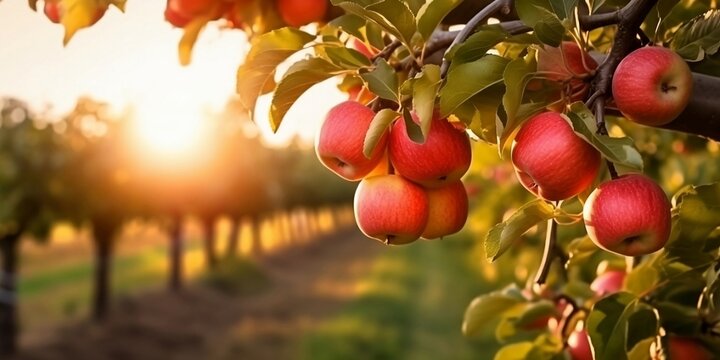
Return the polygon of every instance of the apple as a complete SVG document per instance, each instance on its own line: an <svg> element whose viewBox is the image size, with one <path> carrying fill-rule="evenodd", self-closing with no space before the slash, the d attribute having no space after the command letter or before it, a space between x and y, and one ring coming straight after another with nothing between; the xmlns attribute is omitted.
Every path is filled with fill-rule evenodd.
<svg viewBox="0 0 720 360"><path fill-rule="evenodd" d="M467 133L456 129L447 119L440 118L436 115L431 121L431 127L423 144L416 143L410 139L404 121L400 119L394 123L391 130L388 145L390 160L397 172L403 176L428 188L437 188L457 181L468 171L471 160L471 147ZM413 114L413 119L418 122L417 116Z"/></svg>
<svg viewBox="0 0 720 360"><path fill-rule="evenodd" d="M640 174L628 174L613 180L605 182L592 192L584 204L583 217L588 235L596 245L608 251L627 256L637 256L652 253L662 248L669 239L671 224L671 206L664 192L654 181Z"/></svg>
<svg viewBox="0 0 720 360"><path fill-rule="evenodd" d="M568 338L567 342L568 346L568 350L571 356L572 360L593 360L592 350L588 335L586 330L581 330L577 331L574 331Z"/></svg>
<svg viewBox="0 0 720 360"><path fill-rule="evenodd" d="M434 189L427 189L427 193L429 206L429 217L428 222L421 236L422 238L429 239L441 238L448 235L453 234L461 230L465 224L468 216L468 196L464 184L459 180L442 187Z"/></svg>
<svg viewBox="0 0 720 360"><path fill-rule="evenodd" d="M354 201L354 208L357 225L366 236L382 241L387 244L396 245L411 243L419 238L425 229L428 222L429 211L428 196L422 187L398 175L381 175L367 178L361 181L356 190Z"/></svg>
<svg viewBox="0 0 720 360"><path fill-rule="evenodd" d="M672 360L711 360L715 357L699 342L689 337L670 335L668 342L668 347L669 357L665 358ZM656 353L652 355L652 359L661 359L660 354Z"/></svg>
<svg viewBox="0 0 720 360"><path fill-rule="evenodd" d="M178 11L176 6L171 5L176 2L169 0L165 9L164 14L165 20L175 27L183 28L192 20L192 16L185 15Z"/></svg>
<svg viewBox="0 0 720 360"><path fill-rule="evenodd" d="M61 17L62 19L60 8L59 0L46 0L44 3L44 13L48 19L52 22L57 24L61 22Z"/></svg>
<svg viewBox="0 0 720 360"><path fill-rule="evenodd" d="M620 62L612 78L612 86L613 98L620 112L630 120L643 125L658 126L671 122L686 108L691 96L693 83L692 74L688 65L681 57L671 50L661 47L643 47L632 52Z"/></svg>
<svg viewBox="0 0 720 360"><path fill-rule="evenodd" d="M512 146L511 159L520 182L526 189L544 199L554 201L566 199L576 195L591 186L601 166L601 156L599 152L575 133L564 115L554 112L546 112L534 116L523 125L514 139Z"/></svg>
<svg viewBox="0 0 720 360"><path fill-rule="evenodd" d="M327 115L316 138L315 147L318 158L326 167L344 179L351 181L357 181L369 174L380 162L385 152L387 140L386 133L382 136L369 159L364 156L363 151L365 136L375 115L373 111L358 102L350 101L345 101L332 108Z"/></svg>
<svg viewBox="0 0 720 360"><path fill-rule="evenodd" d="M565 103L583 100L587 95L590 85L589 80L591 75L598 66L597 62L585 51L578 46L575 42L569 41L563 41L559 47L544 46L539 49L537 53L537 71L542 73L550 81L556 82L565 85L565 96L570 100Z"/></svg>
<svg viewBox="0 0 720 360"><path fill-rule="evenodd" d="M375 95L362 85L352 86L348 91L348 100L358 102L362 104L367 104L371 101L375 99Z"/></svg>
<svg viewBox="0 0 720 360"><path fill-rule="evenodd" d="M624 271L610 270L596 277L593 281L590 286L593 291L600 297L610 294L616 293L622 289L626 274Z"/></svg>
<svg viewBox="0 0 720 360"><path fill-rule="evenodd" d="M277 0L277 6L279 14L285 23L290 26L297 27L321 20L324 18L328 8L326 0Z"/></svg>

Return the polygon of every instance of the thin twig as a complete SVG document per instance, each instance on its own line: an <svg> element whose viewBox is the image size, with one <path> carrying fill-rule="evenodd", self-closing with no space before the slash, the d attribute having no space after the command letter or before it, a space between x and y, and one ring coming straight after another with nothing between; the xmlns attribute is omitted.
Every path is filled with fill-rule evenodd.
<svg viewBox="0 0 720 360"><path fill-rule="evenodd" d="M373 62L378 59L381 58L387 60L397 48L401 46L402 44L398 39L394 40L384 48L371 59Z"/></svg>

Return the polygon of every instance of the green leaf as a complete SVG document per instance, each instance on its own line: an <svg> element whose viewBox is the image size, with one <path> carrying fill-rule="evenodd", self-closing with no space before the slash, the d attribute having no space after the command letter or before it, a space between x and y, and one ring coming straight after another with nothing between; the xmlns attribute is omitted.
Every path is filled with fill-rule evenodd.
<svg viewBox="0 0 720 360"><path fill-rule="evenodd" d="M438 65L425 65L421 73L416 76L413 83L413 108L419 120L423 138L427 138L429 132L435 109L435 102L439 88L441 84L440 69Z"/></svg>
<svg viewBox="0 0 720 360"><path fill-rule="evenodd" d="M360 75L366 83L371 92L382 98L394 101L399 103L398 84L397 75L393 68L383 59L378 59L376 68L371 71Z"/></svg>
<svg viewBox="0 0 720 360"><path fill-rule="evenodd" d="M440 92L440 111L442 117L446 117L450 114L459 106L474 96L487 89L493 85L502 82L504 69L510 60L494 55L488 55L476 61L453 67L448 73L447 80Z"/></svg>
<svg viewBox="0 0 720 360"><path fill-rule="evenodd" d="M416 119L414 119L409 109L403 107L402 112L404 122L408 136L413 142L420 144L424 143L425 138L422 133L420 126L416 123Z"/></svg>
<svg viewBox="0 0 720 360"><path fill-rule="evenodd" d="M323 50L322 52L328 60L338 67L349 70L356 70L360 68L372 66L372 64L368 58L357 50L344 47L345 46L334 46L323 46Z"/></svg>
<svg viewBox="0 0 720 360"><path fill-rule="evenodd" d="M532 351L534 347L533 343L529 341L514 343L502 347L495 355L494 360L524 360L529 359L528 354Z"/></svg>
<svg viewBox="0 0 720 360"><path fill-rule="evenodd" d="M366 134L364 142L363 153L366 158L370 158L380 140L386 133L392 122L400 116L400 114L390 109L381 109L374 117Z"/></svg>
<svg viewBox="0 0 720 360"><path fill-rule="evenodd" d="M454 66L478 60L484 56L493 47L507 38L508 34L503 29L498 26L486 26L481 28L473 34L464 42L451 48L446 57L451 60Z"/></svg>
<svg viewBox="0 0 720 360"><path fill-rule="evenodd" d="M495 322L501 318L505 312L511 309L515 306L526 301L520 296L509 293L505 290L500 290L474 298L466 310L462 326L462 331L464 335L469 336L476 334L486 326L493 326Z"/></svg>
<svg viewBox="0 0 720 360"><path fill-rule="evenodd" d="M295 63L291 66L278 84L272 99L269 117L271 128L275 132L279 127L285 115L290 108L301 95L312 86L333 76L341 74L344 70L325 60L320 58L309 58Z"/></svg>
<svg viewBox="0 0 720 360"><path fill-rule="evenodd" d="M652 262L647 261L642 263L628 274L625 281L625 287L627 291L637 296L643 295L657 286L660 281L660 275L657 269L655 269Z"/></svg>
<svg viewBox="0 0 720 360"><path fill-rule="evenodd" d="M586 106L581 102L576 102L570 106L570 111L567 115L569 122L577 134L594 147L607 159L616 164L632 169L641 171L643 167L643 160L638 150L635 148L633 140L627 137L617 138L596 134L597 127L594 116Z"/></svg>
<svg viewBox="0 0 720 360"><path fill-rule="evenodd" d="M699 241L704 241L711 232L720 225L720 183L696 186L688 186L682 189L675 194L672 199L673 207L673 214L677 219L676 226L680 232L681 236L677 241L681 241L684 243L676 245L679 247L686 247L690 244ZM703 251L703 246L692 246L698 251ZM670 243L671 248L676 244Z"/></svg>
<svg viewBox="0 0 720 360"><path fill-rule="evenodd" d="M261 95L267 83L271 81L277 65L284 61L290 56L300 50L308 43L314 40L314 36L294 28L285 28L269 32L254 38L249 52L244 63L239 68L237 74L237 92L241 101L246 108L253 112L257 98Z"/></svg>
<svg viewBox="0 0 720 360"><path fill-rule="evenodd" d="M494 261L506 251L509 249L513 242L528 230L540 222L552 218L554 208L548 203L540 199L536 199L524 205L520 208L505 221L494 226L487 234L484 245L486 256L490 261Z"/></svg>
<svg viewBox="0 0 720 360"><path fill-rule="evenodd" d="M417 14L417 29L420 34L426 41L429 40L433 32L445 17L451 11L463 1L461 0L429 0L421 7Z"/></svg>
<svg viewBox="0 0 720 360"><path fill-rule="evenodd" d="M339 29L359 39L363 39L365 36L362 29L366 26L366 21L362 18L356 15L350 14L344 14L330 21L327 25Z"/></svg>
<svg viewBox="0 0 720 360"><path fill-rule="evenodd" d="M555 47L560 46L565 32L565 29L562 23L556 16L550 14L545 16L534 25L534 32L538 39L545 44Z"/></svg>
<svg viewBox="0 0 720 360"><path fill-rule="evenodd" d="M409 45L412 38L416 31L416 19L410 8L403 1L395 0L356 0L352 1L342 0L332 0L332 4L343 8L346 12L357 15L376 24L399 39L403 44Z"/></svg>
<svg viewBox="0 0 720 360"><path fill-rule="evenodd" d="M459 106L454 112L454 115L458 117L462 122L466 124L473 133L488 143L493 144L497 143L497 135L496 131L497 119L497 112L501 102L504 91L504 85L500 83L490 87Z"/></svg>
<svg viewBox="0 0 720 360"><path fill-rule="evenodd" d="M515 59L510 62L505 69L504 76L505 92L502 99L503 106L507 117L507 123L513 123L517 121L516 116L523 99L523 95L527 84L536 70L537 65L535 61L535 52L531 51L526 56Z"/></svg>
<svg viewBox="0 0 720 360"><path fill-rule="evenodd" d="M670 47L683 57L689 61L699 61L704 59L708 55L712 55L716 53L720 47L720 10L714 9L707 12L702 16L696 18L682 25L673 38Z"/></svg>
<svg viewBox="0 0 720 360"><path fill-rule="evenodd" d="M595 303L586 321L586 326L594 352L596 360L627 360L627 351L636 345L639 341L656 335L658 331L658 323L657 312L648 305L638 302L637 298L628 293L620 292L606 297Z"/></svg>

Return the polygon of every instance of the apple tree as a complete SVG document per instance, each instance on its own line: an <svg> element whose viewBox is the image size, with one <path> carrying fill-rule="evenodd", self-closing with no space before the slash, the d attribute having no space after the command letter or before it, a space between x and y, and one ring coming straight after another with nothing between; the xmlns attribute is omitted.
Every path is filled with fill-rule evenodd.
<svg viewBox="0 0 720 360"><path fill-rule="evenodd" d="M720 133L720 64L720 16L713 1L599 0L583 2L572 0L358 0L306 1L300 9L291 1L168 1L165 18L186 32L179 46L181 63L186 63L198 32L211 20L246 30L253 46L238 70L238 94L246 109L257 119L255 104L261 95L272 97L268 120L276 131L290 108L308 88L334 77L349 99L331 110L319 131L316 150L323 165L342 178L360 182L355 200L356 220L363 233L392 245L453 234L466 222L471 184L463 185L460 179L472 164L468 152L490 147L512 167L529 200L508 213L479 240L484 258L501 263L527 247L541 258L531 273L494 292L478 296L468 307L462 329L469 337L491 328L502 345L496 359L629 359L668 358L710 359L720 351L720 319L718 315L720 195L717 170ZM547 234L538 242L532 241L541 230Z"/></svg>

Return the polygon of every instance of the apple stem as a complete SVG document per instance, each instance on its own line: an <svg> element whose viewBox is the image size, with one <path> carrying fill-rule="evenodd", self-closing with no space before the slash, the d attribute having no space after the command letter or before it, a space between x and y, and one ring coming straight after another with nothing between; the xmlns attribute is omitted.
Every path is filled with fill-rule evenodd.
<svg viewBox="0 0 720 360"><path fill-rule="evenodd" d="M557 224L553 218L548 220L546 237L543 255L541 263L535 278L535 283L539 285L545 284L553 261L558 256L557 252Z"/></svg>
<svg viewBox="0 0 720 360"><path fill-rule="evenodd" d="M396 39L386 46L370 60L374 63L377 59L378 59L382 58L386 60L391 56L394 51L402 45L401 41Z"/></svg>

